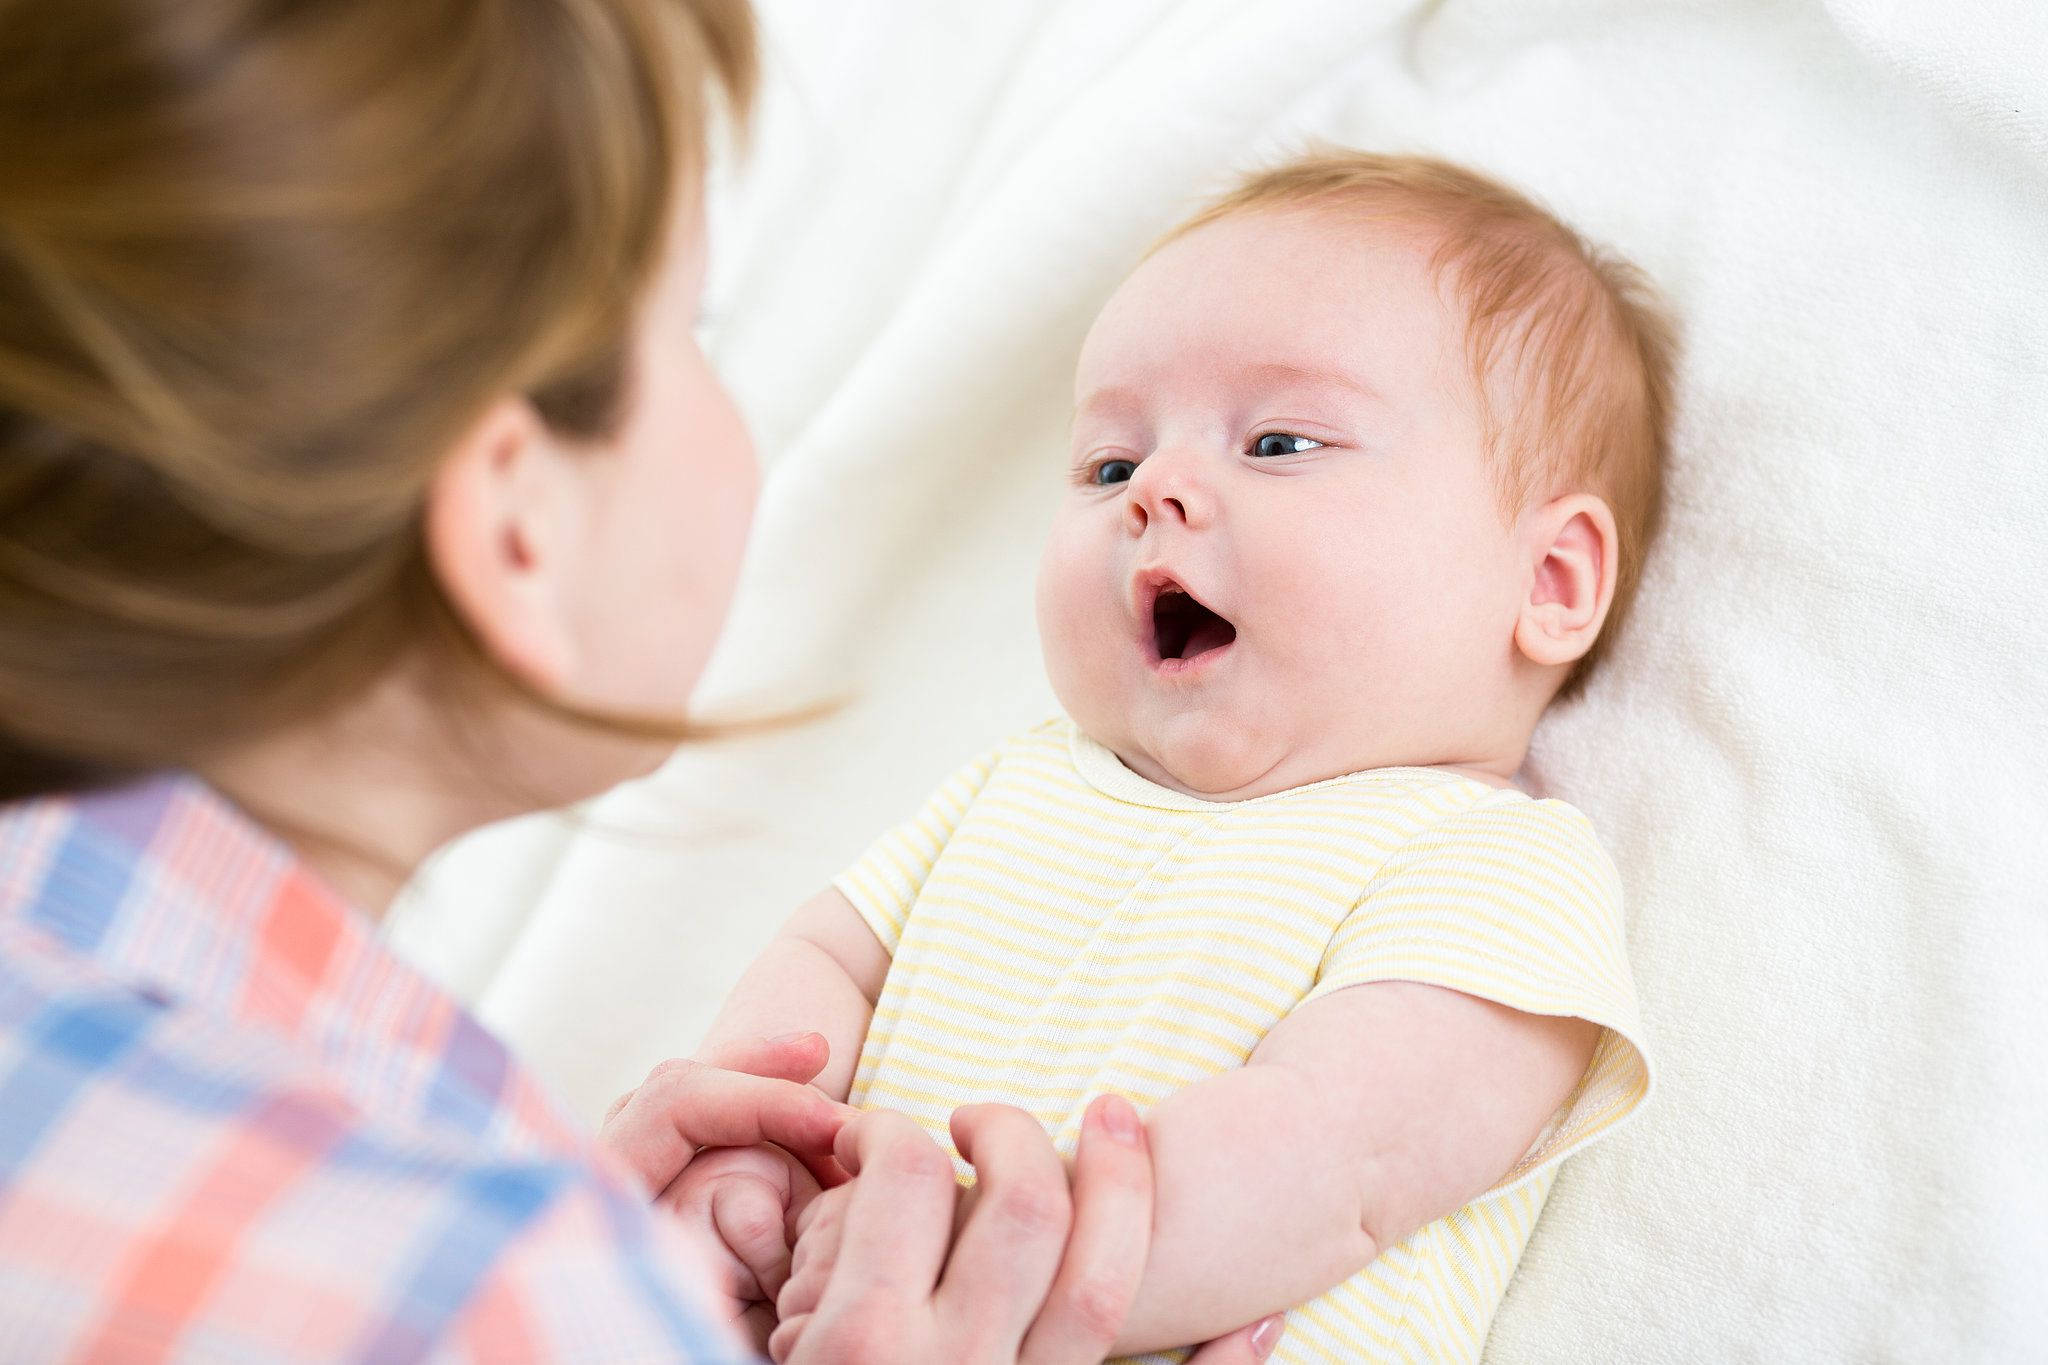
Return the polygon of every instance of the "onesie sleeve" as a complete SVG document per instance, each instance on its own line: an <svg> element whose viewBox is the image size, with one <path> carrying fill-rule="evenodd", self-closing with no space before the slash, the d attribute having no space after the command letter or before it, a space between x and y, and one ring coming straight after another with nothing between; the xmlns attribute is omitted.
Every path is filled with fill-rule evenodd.
<svg viewBox="0 0 2048 1365"><path fill-rule="evenodd" d="M859 859L833 880L833 885L844 894L893 957L910 911L936 861L995 766L1000 750L985 754L956 771L934 791L914 817L879 837Z"/></svg>
<svg viewBox="0 0 2048 1365"><path fill-rule="evenodd" d="M1619 876L1583 813L1564 803L1502 791L1435 823L1389 857L1330 941L1307 1001L1351 985L1393 980L1441 985L1534 1014L1583 1018L1604 1028L1581 1083L1522 1159L1487 1193L1496 1195L1612 1130L1635 1112L1650 1093L1651 1075L1626 948Z"/></svg>

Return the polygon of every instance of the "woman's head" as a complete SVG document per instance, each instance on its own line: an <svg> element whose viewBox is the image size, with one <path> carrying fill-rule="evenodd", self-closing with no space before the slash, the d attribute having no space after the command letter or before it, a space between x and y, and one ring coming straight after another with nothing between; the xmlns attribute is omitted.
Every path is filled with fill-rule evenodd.
<svg viewBox="0 0 2048 1365"><path fill-rule="evenodd" d="M752 492L751 450L690 334L702 254L695 207L713 86L744 111L754 72L751 22L742 0L124 0L0 3L0 413L0 797L184 762L334 709L409 658L432 656L441 672L509 679L592 710L669 710L700 668L730 588ZM619 604L629 593L665 616L627 623Z"/></svg>

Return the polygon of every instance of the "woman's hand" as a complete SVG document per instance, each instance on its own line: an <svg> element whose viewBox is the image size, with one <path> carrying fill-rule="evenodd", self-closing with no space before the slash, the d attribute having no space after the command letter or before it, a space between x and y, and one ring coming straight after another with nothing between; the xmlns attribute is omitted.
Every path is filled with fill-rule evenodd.
<svg viewBox="0 0 2048 1365"><path fill-rule="evenodd" d="M799 1220L799 1243L777 1307L783 1321L770 1340L771 1355L782 1365L916 1365L921 1362L975 1365L1093 1365L1107 1354L1140 1283L1151 1236L1152 1172L1142 1124L1125 1099L1104 1095L1085 1115L1071 1186L1059 1157L1035 1119L1008 1106L976 1105L956 1111L951 1126L955 1145L977 1171L977 1196L954 1237L957 1189L950 1158L909 1118L882 1110L864 1114L843 1128L836 1150L855 1180L816 1199ZM1281 1322L1272 1318L1209 1344L1190 1365L1252 1365L1271 1353Z"/></svg>
<svg viewBox="0 0 2048 1365"><path fill-rule="evenodd" d="M768 1142L789 1151L827 1188L845 1182L846 1175L833 1156L835 1138L854 1111L805 1084L827 1064L828 1046L822 1034L804 1033L774 1039L727 1044L693 1060L674 1059L657 1064L644 1082L612 1104L599 1133L599 1142L627 1163L653 1197L667 1188L704 1147L743 1147Z"/></svg>

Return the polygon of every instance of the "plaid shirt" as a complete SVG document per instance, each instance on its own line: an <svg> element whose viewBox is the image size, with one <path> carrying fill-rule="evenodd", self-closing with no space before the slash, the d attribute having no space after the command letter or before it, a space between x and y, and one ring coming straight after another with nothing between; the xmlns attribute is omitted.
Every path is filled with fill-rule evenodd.
<svg viewBox="0 0 2048 1365"><path fill-rule="evenodd" d="M692 1252L507 1052L453 999L393 956L363 917L315 879L283 846L194 779L168 776L113 793L0 806L0 1360L733 1361L744 1355L690 1291Z"/></svg>

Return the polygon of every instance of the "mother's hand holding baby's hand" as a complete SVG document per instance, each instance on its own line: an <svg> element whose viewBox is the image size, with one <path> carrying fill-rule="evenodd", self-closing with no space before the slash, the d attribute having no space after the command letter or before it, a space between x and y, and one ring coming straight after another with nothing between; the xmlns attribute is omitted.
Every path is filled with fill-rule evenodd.
<svg viewBox="0 0 2048 1365"><path fill-rule="evenodd" d="M1107 1355L1140 1284L1151 1237L1152 1171L1142 1124L1126 1100L1106 1095L1092 1103L1084 1119L1072 1180L1039 1124L1019 1109L980 1104L956 1110L950 1127L956 1147L977 1172L976 1194L955 1236L958 1189L950 1159L909 1117L882 1110L863 1114L843 1128L836 1148L841 1164L857 1178L813 1201L800 1218L798 1246L776 1307L782 1320L769 1341L777 1365L1011 1365L1092 1365ZM1190 1365L1252 1365L1268 1356L1278 1337L1277 1317L1234 1333L1198 1351Z"/></svg>
<svg viewBox="0 0 2048 1365"><path fill-rule="evenodd" d="M723 1045L694 1060L673 1059L657 1065L642 1084L613 1103L600 1129L599 1142L626 1161L652 1195L665 1190L703 1147L744 1147L770 1142L792 1153L825 1188L842 1183L847 1178L833 1156L834 1140L852 1112L807 1084L825 1066L829 1051L824 1036L803 1032L779 1038Z"/></svg>

